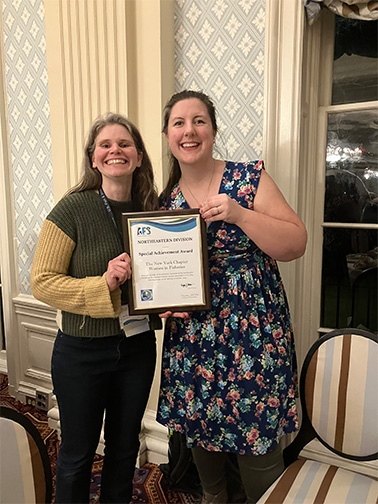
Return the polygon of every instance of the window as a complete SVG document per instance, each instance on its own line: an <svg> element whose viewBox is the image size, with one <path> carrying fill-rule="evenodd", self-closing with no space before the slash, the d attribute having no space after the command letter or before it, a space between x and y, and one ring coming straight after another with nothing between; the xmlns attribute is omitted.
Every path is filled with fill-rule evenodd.
<svg viewBox="0 0 378 504"><path fill-rule="evenodd" d="M377 288L378 254L378 119L377 110L378 84L377 43L377 21L357 21L334 16L334 44L332 86L325 103L320 103L319 114L327 128L326 135L324 183L323 238L321 285L320 318L321 331L345 327L361 327L374 332L378 332Z"/></svg>

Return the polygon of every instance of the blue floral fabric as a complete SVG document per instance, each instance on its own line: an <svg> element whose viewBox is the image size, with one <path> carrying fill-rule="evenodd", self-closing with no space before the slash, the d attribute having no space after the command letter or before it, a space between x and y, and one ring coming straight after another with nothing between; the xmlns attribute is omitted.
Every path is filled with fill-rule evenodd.
<svg viewBox="0 0 378 504"><path fill-rule="evenodd" d="M296 392L296 361L291 321L286 297L276 262L258 248L250 238L237 226L221 221L210 223L207 232L212 306L209 311L191 312L189 321L177 318L169 319L166 326L163 349L161 386L157 420L171 429L185 433L189 447L200 446L211 451L225 451L242 454L263 454L275 448L281 437L297 429ZM219 192L227 194L241 205L252 210L263 166L262 160L249 163L226 163ZM188 206L178 184L172 190L170 200L164 205L168 209L186 209Z"/></svg>

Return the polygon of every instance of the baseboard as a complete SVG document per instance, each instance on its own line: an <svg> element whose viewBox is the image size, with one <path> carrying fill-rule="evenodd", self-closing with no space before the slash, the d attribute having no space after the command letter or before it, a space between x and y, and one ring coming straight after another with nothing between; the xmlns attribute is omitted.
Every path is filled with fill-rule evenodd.
<svg viewBox="0 0 378 504"><path fill-rule="evenodd" d="M335 465L351 471L360 473L367 476L370 476L377 479L378 473L378 461L363 461L348 460L333 453L324 446L316 439L314 439L301 451L300 455L307 459L315 460L321 462L331 465Z"/></svg>
<svg viewBox="0 0 378 504"><path fill-rule="evenodd" d="M7 358L5 350L1 350L0 353L0 373L7 374L8 374Z"/></svg>
<svg viewBox="0 0 378 504"><path fill-rule="evenodd" d="M142 435L145 439L147 456L147 461L155 464L166 463L168 462L168 429L160 424L156 420L156 411L150 410L146 410L142 424Z"/></svg>

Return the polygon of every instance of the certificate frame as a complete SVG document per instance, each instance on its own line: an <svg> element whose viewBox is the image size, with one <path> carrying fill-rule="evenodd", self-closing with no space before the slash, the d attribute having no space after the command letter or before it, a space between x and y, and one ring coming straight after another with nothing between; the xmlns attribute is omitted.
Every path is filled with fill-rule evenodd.
<svg viewBox="0 0 378 504"><path fill-rule="evenodd" d="M131 257L132 277L127 281L129 311L130 315L172 312L185 312L203 310L209 310L211 305L206 225L200 214L199 209L175 210L122 213L122 221L125 252Z"/></svg>

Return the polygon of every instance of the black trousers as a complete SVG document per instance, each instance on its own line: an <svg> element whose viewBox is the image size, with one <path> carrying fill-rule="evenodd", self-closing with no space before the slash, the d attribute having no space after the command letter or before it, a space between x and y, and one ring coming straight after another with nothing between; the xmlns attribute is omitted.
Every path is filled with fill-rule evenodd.
<svg viewBox="0 0 378 504"><path fill-rule="evenodd" d="M101 487L100 504L115 503L129 504L132 496L132 483L139 446L139 433L154 374L156 359L156 348L154 331L150 331L128 338L122 335L100 338L87 338L70 336L59 331L54 346L52 358L52 379L60 413L61 441L57 462L56 493L56 504L81 503L88 503L92 463L98 443L105 413L105 448Z"/></svg>

